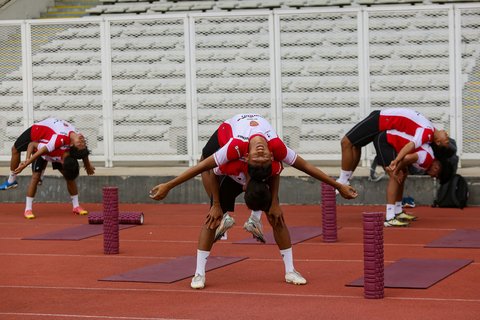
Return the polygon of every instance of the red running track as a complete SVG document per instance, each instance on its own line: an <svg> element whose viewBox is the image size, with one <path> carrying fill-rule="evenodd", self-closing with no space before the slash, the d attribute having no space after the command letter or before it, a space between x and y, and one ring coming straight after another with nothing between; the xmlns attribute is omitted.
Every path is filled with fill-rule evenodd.
<svg viewBox="0 0 480 320"><path fill-rule="evenodd" d="M226 319L431 319L480 319L480 249L424 249L424 245L458 228L480 229L480 216L478 208L467 208L463 210L420 207L410 210L420 218L408 228L385 229L385 264L401 258L469 258L474 262L428 289L422 290L385 288L385 298L380 300L363 299L363 288L345 287L347 283L363 275L363 254L361 213L365 211L381 211L384 207L342 206L337 207L338 226L338 243L324 243L320 236L293 246L295 266L310 282L304 286L295 286L284 283L284 267L276 245L242 245L231 243L248 237L242 226L248 215L246 207L239 205L234 216L238 224L228 233L228 239L215 245L211 254L219 256L248 256L249 259L207 273L207 287L199 292L189 288L190 278L170 284L111 282L97 281L101 278L186 255L195 255L199 230L208 209L207 205L120 204L120 211L144 211L145 225L120 231L120 255L103 255L103 237L99 236L79 241L41 241L21 240L22 237L44 233L88 222L87 217L72 216L70 204L35 204L36 220L27 221L22 217L24 204L0 204L0 319ZM288 226L321 226L321 205L315 206L283 206ZM102 211L102 204L84 204L89 211Z"/></svg>

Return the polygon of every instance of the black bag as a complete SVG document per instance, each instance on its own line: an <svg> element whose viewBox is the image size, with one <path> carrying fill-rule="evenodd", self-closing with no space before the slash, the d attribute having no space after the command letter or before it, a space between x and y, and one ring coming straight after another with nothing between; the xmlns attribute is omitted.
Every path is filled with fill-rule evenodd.
<svg viewBox="0 0 480 320"><path fill-rule="evenodd" d="M455 174L452 179L445 183L441 185L437 193L437 198L434 202L434 206L439 207L459 208L463 209L466 205L469 196L468 185L465 179L459 174Z"/></svg>

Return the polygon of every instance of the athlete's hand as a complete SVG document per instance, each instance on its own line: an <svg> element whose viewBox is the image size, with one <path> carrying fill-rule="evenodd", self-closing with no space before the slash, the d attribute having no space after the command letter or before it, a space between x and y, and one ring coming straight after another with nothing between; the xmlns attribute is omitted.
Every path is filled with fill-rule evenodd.
<svg viewBox="0 0 480 320"><path fill-rule="evenodd" d="M350 185L342 184L341 187L338 188L338 190L341 196L346 199L353 199L357 197L358 195L357 191L351 186Z"/></svg>
<svg viewBox="0 0 480 320"><path fill-rule="evenodd" d="M278 225L281 226L285 224L284 219L283 213L279 204L277 203L272 203L272 204L267 214L267 217L272 226L273 227Z"/></svg>
<svg viewBox="0 0 480 320"><path fill-rule="evenodd" d="M161 200L165 198L170 190L170 188L166 185L168 184L159 184L150 190L150 192L149 197L155 200Z"/></svg>
<svg viewBox="0 0 480 320"><path fill-rule="evenodd" d="M25 169L27 165L26 166L26 162L21 162L18 167L14 170L14 173L17 174L21 173L23 170L24 169Z"/></svg>
<svg viewBox="0 0 480 320"><path fill-rule="evenodd" d="M396 168L397 169L399 161L395 159L394 160L393 159L388 167L388 169L392 171L393 172L395 172Z"/></svg>
<svg viewBox="0 0 480 320"><path fill-rule="evenodd" d="M220 224L223 217L223 211L220 205L221 204L213 204L210 209L206 217L205 224L209 229L215 230Z"/></svg>
<svg viewBox="0 0 480 320"><path fill-rule="evenodd" d="M89 174L89 176L94 174L95 172L95 167L90 164L89 165L85 165L84 168L87 173L88 176Z"/></svg>

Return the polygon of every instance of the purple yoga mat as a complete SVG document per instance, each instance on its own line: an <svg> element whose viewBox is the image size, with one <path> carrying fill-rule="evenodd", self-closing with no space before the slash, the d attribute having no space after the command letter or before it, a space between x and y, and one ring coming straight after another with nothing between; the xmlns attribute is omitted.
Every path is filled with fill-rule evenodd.
<svg viewBox="0 0 480 320"><path fill-rule="evenodd" d="M452 274L474 261L470 259L421 259L403 258L385 267L384 272L384 286L390 288L400 288L423 289L428 288ZM362 277L346 285L347 286L362 287L364 283L364 278Z"/></svg>
<svg viewBox="0 0 480 320"><path fill-rule="evenodd" d="M100 281L131 282L169 283L171 283L194 276L196 263L196 256L182 256L175 259L158 264L148 266L136 269L120 274L107 277L99 280ZM208 258L206 266L206 271L209 271L247 259L249 257L232 257L212 256Z"/></svg>
<svg viewBox="0 0 480 320"><path fill-rule="evenodd" d="M453 232L445 236L431 242L424 247L437 248L480 248L480 230L466 229L460 229Z"/></svg>
<svg viewBox="0 0 480 320"><path fill-rule="evenodd" d="M87 224L85 225L81 225L65 229L50 232L43 234L25 237L21 240L80 240L103 234L103 225L100 224L96 225ZM138 226L136 225L119 225L119 230Z"/></svg>
<svg viewBox="0 0 480 320"><path fill-rule="evenodd" d="M292 244L300 243L309 239L317 237L322 234L322 227L297 226L297 227L288 227L290 234ZM252 237L253 238L249 238L233 242L235 244L262 244ZM266 244L276 244L273 236L273 232L269 232L265 234Z"/></svg>

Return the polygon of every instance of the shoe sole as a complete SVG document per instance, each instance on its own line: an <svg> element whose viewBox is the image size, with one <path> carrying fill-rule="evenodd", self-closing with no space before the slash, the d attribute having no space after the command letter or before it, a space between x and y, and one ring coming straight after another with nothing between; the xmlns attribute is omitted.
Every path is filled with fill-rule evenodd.
<svg viewBox="0 0 480 320"><path fill-rule="evenodd" d="M297 282L290 280L291 281L287 280L286 279L286 283L290 284L299 285L303 285L307 284L307 282L303 283Z"/></svg>
<svg viewBox="0 0 480 320"><path fill-rule="evenodd" d="M7 187L4 189L0 189L1 190L5 190L14 189L18 187L18 185L14 185L12 186Z"/></svg>
<svg viewBox="0 0 480 320"><path fill-rule="evenodd" d="M216 235L214 239L214 243L215 242L222 238L227 230L231 228L236 223L232 219L231 224L224 224L224 227L222 231L217 234Z"/></svg>
<svg viewBox="0 0 480 320"><path fill-rule="evenodd" d="M384 227L408 227L408 224L402 225L394 225L384 224Z"/></svg>
<svg viewBox="0 0 480 320"><path fill-rule="evenodd" d="M200 287L195 287L191 285L191 288L197 290L202 289L206 286L204 285Z"/></svg>
<svg viewBox="0 0 480 320"><path fill-rule="evenodd" d="M35 219L35 216L28 216L30 217L24 216L25 219L30 220Z"/></svg>
<svg viewBox="0 0 480 320"><path fill-rule="evenodd" d="M256 229L254 229L250 230L249 228L244 225L244 228L247 232L251 233L256 240L262 242L262 243L266 243L266 241L263 235L263 234L256 232Z"/></svg>

